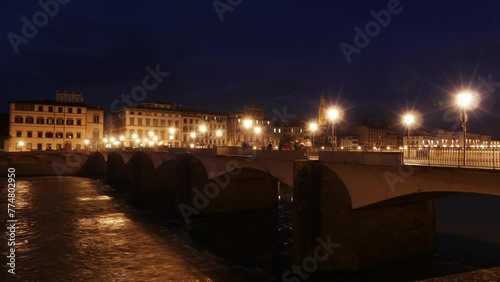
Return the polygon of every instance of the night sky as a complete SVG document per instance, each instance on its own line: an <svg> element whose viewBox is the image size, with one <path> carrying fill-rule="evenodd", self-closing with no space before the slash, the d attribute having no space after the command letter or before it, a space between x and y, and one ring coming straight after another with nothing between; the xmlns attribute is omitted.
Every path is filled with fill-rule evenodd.
<svg viewBox="0 0 500 282"><path fill-rule="evenodd" d="M269 118L273 116L273 109L302 118L311 118L316 114L321 92L332 102L336 101L348 110L345 118L355 122L361 114L397 115L411 107L423 114L424 126L454 127L456 114L446 111L452 102L453 94L466 87L479 91L483 98L479 108L470 113L470 130L491 132L500 139L500 89L500 60L500 3L496 1L400 1L399 14L392 14L391 21L363 48L347 62L339 46L342 41L354 46L355 26L365 30L365 25L374 19L370 12L385 9L391 1L377 1L219 0L222 4L242 2L224 13L222 22L212 1L92 1L72 0L59 7L59 11L25 44L19 44L17 55L7 36L12 32L22 37L22 16L32 21L34 13L42 10L35 0L2 2L0 30L3 36L0 46L1 62L0 86L4 100L53 98L56 90L83 91L87 103L110 108L111 102L141 83L147 67L159 65L162 71L171 73L157 88L148 92L146 99L176 103L186 107L226 112L235 111L245 105L265 106ZM492 82L482 86L479 76L487 81L490 74ZM3 102L0 110L8 111Z"/></svg>

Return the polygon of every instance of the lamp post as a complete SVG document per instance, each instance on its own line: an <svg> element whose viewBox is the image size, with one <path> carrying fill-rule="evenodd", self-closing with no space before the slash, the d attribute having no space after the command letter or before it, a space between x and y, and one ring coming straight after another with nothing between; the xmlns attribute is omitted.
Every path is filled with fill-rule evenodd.
<svg viewBox="0 0 500 282"><path fill-rule="evenodd" d="M200 125L199 127L199 131L202 133L204 133L205 138L204 136L203 146L205 145L206 137L207 128L206 125Z"/></svg>
<svg viewBox="0 0 500 282"><path fill-rule="evenodd" d="M468 120L467 109L468 109L472 106L473 102L473 96L471 92L466 91L459 93L456 97L456 102L460 110L460 115L459 113L460 120L462 124L463 134L463 146L464 150L463 155L463 163L464 167L466 165L466 161L467 135L467 124Z"/></svg>
<svg viewBox="0 0 500 282"><path fill-rule="evenodd" d="M245 136L244 141L248 144L247 136L248 132L248 131L251 127L253 122L249 119L245 119L244 121L243 119L243 126L245 130Z"/></svg>
<svg viewBox="0 0 500 282"><path fill-rule="evenodd" d="M25 143L23 142L25 141L20 141L19 140L18 145L20 148L21 153L23 151L23 147Z"/></svg>
<svg viewBox="0 0 500 282"><path fill-rule="evenodd" d="M405 115L404 115L403 119L403 123L405 124L407 128L407 133L408 135L407 140L407 145L409 150L410 144L410 127L415 121L415 117L413 114L409 113Z"/></svg>
<svg viewBox="0 0 500 282"><path fill-rule="evenodd" d="M315 132L318 128L318 124L314 123L310 123L309 126L310 131L311 129L312 135L312 147L314 150L314 134Z"/></svg>
<svg viewBox="0 0 500 282"><path fill-rule="evenodd" d="M88 144L91 142L87 139L85 140L84 141L86 151L89 151Z"/></svg>
<svg viewBox="0 0 500 282"><path fill-rule="evenodd" d="M109 142L108 138L104 138L103 141L105 150L108 146L108 142Z"/></svg>
<svg viewBox="0 0 500 282"><path fill-rule="evenodd" d="M176 129L172 127L168 129L169 135L169 140L174 140L174 139L176 140L175 136L176 130ZM172 136L175 138L170 138ZM173 147L173 146L174 145L170 146ZM172 144L172 141L171 142Z"/></svg>
<svg viewBox="0 0 500 282"><path fill-rule="evenodd" d="M195 132L191 132L190 134L191 144L190 142L190 147L193 148L194 146L193 142L195 142L196 134Z"/></svg>
<svg viewBox="0 0 500 282"><path fill-rule="evenodd" d="M223 134L221 130L217 130L216 133L216 137L220 138L224 135ZM220 143L220 140L221 139L216 140L219 141L218 143L219 143L219 144L218 144L215 145L220 145Z"/></svg>
<svg viewBox="0 0 500 282"><path fill-rule="evenodd" d="M262 131L263 130L259 127L255 127L254 130L256 137L256 143L258 146L258 136Z"/></svg>
<svg viewBox="0 0 500 282"><path fill-rule="evenodd" d="M121 135L120 137L119 135L120 145L122 149L123 149L123 148L125 144L124 145L125 137L126 136Z"/></svg>
<svg viewBox="0 0 500 282"><path fill-rule="evenodd" d="M336 147L337 147L335 136L334 125L335 121L338 119L339 115L339 110L335 108L330 108L327 112L327 116L331 123L332 127L332 150Z"/></svg>

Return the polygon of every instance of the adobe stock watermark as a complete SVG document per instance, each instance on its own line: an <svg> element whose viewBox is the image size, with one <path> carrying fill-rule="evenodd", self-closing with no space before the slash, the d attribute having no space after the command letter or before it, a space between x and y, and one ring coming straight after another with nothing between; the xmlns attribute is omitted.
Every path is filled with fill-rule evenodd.
<svg viewBox="0 0 500 282"><path fill-rule="evenodd" d="M496 89L500 87L500 81L493 81L493 75L490 73L487 78L483 77L482 75L478 75L476 78L478 81L475 87L470 87L482 95L480 97L481 103L491 98ZM451 107L446 110L443 114L443 120L448 123L453 123L451 130L454 131L458 130L462 124L459 118L460 109L456 107ZM487 108L493 106L495 102L491 101L488 103L483 103L483 110L487 110Z"/></svg>
<svg viewBox="0 0 500 282"><path fill-rule="evenodd" d="M224 13L229 12L233 12L235 8L236 7L240 5L243 1L244 0L216 0L212 2L212 4L221 22L223 22L225 18L224 17Z"/></svg>
<svg viewBox="0 0 500 282"><path fill-rule="evenodd" d="M145 70L149 73L145 75L142 80L142 85L138 85L132 88L130 94L126 94L122 93L120 99L116 99L112 101L111 106L111 112L115 111L120 108L120 106L136 107L139 103L145 100L149 91L155 90L163 80L171 74L168 72L162 72L158 63L153 70L150 66L146 66Z"/></svg>
<svg viewBox="0 0 500 282"><path fill-rule="evenodd" d="M39 0L37 3L41 9L34 13L32 16L31 22L27 17L22 17L21 20L23 24L21 31L22 36L13 32L8 32L7 37L16 55L19 53L19 46L22 44L28 44L30 39L33 39L38 33L39 29L45 27L49 21L49 17L52 18L58 14L60 10L60 5L64 5L68 4L71 0L46 0L48 1Z"/></svg>
<svg viewBox="0 0 500 282"><path fill-rule="evenodd" d="M182 203L178 207L184 220L187 226L191 222L189 218L190 216L199 214L201 210L205 209L209 204L211 199L215 198L219 195L220 191L228 186L232 177L239 175L241 173L242 169L237 161L231 160L226 165L225 171L218 176L212 171L208 173L209 182L204 185L202 192L196 188L192 188L193 195L192 202L192 206ZM220 178L224 176L223 180Z"/></svg>
<svg viewBox="0 0 500 282"><path fill-rule="evenodd" d="M394 193L396 189L396 187L395 189L397 183L404 183L406 178L410 177L414 172L415 168L411 166L400 165L396 168L398 168L398 172L397 174L393 172L389 171L384 172L384 177L389 187L391 192ZM407 168L407 171L405 171L405 168Z"/></svg>
<svg viewBox="0 0 500 282"><path fill-rule="evenodd" d="M290 121L294 119L298 116L297 115L288 113L287 108L287 106L284 106L281 112L276 108L273 108L272 112L274 114L270 121L274 124L275 122L279 122L283 124L284 125L288 125L292 122Z"/></svg>
<svg viewBox="0 0 500 282"><path fill-rule="evenodd" d="M360 54L362 49L367 47L370 43L372 38L376 37L381 33L382 29L387 27L390 23L393 15L397 15L401 13L404 9L399 0L390 0L387 4L387 9L383 9L378 12L371 10L370 13L374 20L370 21L365 24L364 31L356 25L354 28L355 34L353 39L353 43L355 46L352 45L343 41L339 45L340 48L348 64L350 64L352 60L351 57L354 54Z"/></svg>
<svg viewBox="0 0 500 282"><path fill-rule="evenodd" d="M52 167L57 177L60 182L63 181L62 176L68 175L75 172L82 167L84 160L81 155L80 153L73 152L67 155L66 154L65 160L64 162L60 161L53 161L52 163Z"/></svg>
<svg viewBox="0 0 500 282"><path fill-rule="evenodd" d="M319 243L314 250L312 256L308 256L303 260L301 265L292 265L291 269L284 272L281 277L282 281L287 282L299 282L308 279L311 273L315 272L319 268L319 263L327 260L334 251L334 249L340 248L341 244L331 242L331 235L328 236L326 241L319 237L315 240Z"/></svg>

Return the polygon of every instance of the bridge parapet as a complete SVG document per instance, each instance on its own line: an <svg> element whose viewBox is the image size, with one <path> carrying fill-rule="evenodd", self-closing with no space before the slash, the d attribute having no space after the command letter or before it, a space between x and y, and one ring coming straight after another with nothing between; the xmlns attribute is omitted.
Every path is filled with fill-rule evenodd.
<svg viewBox="0 0 500 282"><path fill-rule="evenodd" d="M402 153L398 152L378 152L338 151L319 151L319 160L322 162L341 164L372 165L387 166L400 166L403 161Z"/></svg>

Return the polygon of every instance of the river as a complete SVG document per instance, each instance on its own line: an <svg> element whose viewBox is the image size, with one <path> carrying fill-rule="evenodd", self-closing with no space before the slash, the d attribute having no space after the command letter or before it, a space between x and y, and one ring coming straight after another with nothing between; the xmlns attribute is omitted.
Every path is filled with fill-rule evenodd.
<svg viewBox="0 0 500 282"><path fill-rule="evenodd" d="M16 255L15 276L7 272L7 231L0 242L2 254L2 269L0 281L271 281L290 265L291 206L284 203L279 210L216 216L197 220L187 230L179 220L160 216L149 210L132 206L100 180L76 177L30 177L16 180ZM317 277L317 281L372 281L376 279L395 281L409 281L492 267L500 266L500 197L469 194L460 194L436 200L438 240L437 255L425 261L411 262L354 276L331 276ZM5 220L7 201L6 189L2 189L0 197L2 220ZM495 273L500 275L500 269L494 268Z"/></svg>

